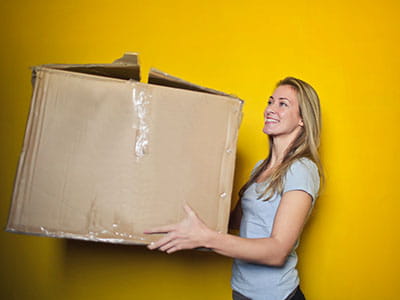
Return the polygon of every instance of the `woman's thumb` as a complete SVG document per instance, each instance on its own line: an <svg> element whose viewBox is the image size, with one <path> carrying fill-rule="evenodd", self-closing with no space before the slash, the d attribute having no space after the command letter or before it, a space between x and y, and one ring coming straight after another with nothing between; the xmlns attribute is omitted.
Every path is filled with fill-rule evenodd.
<svg viewBox="0 0 400 300"><path fill-rule="evenodd" d="M189 205L185 202L183 206L184 209L187 215L196 215L195 213Z"/></svg>

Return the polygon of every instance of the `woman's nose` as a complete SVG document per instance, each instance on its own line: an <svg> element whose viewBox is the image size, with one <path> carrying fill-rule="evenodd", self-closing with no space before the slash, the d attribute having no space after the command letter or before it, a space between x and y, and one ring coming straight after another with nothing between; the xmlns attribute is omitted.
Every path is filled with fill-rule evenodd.
<svg viewBox="0 0 400 300"><path fill-rule="evenodd" d="M276 113L275 112L275 110L273 104L269 104L266 108L266 114Z"/></svg>

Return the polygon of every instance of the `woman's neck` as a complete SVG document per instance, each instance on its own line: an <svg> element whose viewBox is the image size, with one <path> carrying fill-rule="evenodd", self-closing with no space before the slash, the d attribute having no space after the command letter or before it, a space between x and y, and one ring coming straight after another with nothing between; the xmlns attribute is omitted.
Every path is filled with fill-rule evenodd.
<svg viewBox="0 0 400 300"><path fill-rule="evenodd" d="M277 136L272 138L272 146L271 150L272 150L271 160L269 164L270 167L274 167L279 165L282 161L286 153L286 152L295 139L295 136Z"/></svg>

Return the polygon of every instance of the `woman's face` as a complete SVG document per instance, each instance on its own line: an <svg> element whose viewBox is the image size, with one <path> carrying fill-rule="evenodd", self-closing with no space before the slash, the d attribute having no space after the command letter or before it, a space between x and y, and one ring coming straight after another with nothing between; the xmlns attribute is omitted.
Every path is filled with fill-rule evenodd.
<svg viewBox="0 0 400 300"><path fill-rule="evenodd" d="M263 132L273 137L282 136L291 136L295 137L301 129L303 122L300 116L298 99L296 91L290 85L283 85L277 87L273 94L269 99L268 104L264 112L264 125Z"/></svg>

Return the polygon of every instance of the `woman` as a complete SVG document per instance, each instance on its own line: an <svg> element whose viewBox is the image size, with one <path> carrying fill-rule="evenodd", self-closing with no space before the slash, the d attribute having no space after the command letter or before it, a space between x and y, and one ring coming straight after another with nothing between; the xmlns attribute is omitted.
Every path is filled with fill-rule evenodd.
<svg viewBox="0 0 400 300"><path fill-rule="evenodd" d="M270 152L267 158L256 165L249 180L239 192L240 200L231 217L231 225L237 225L240 221L240 236L219 233L209 229L186 204L184 208L188 216L178 224L163 226L149 231L145 233L168 233L163 238L149 245L149 249L157 249L171 253L179 250L201 247L209 248L222 255L235 258L233 267L231 284L233 289L233 300L245 299L264 300L305 299L299 287L299 280L296 268L297 260L296 250L301 232L317 197L322 173L318 150L320 138L320 106L318 97L314 89L304 81L289 76L278 83L274 93L270 97L264 113L265 122L263 130L269 137Z"/></svg>

